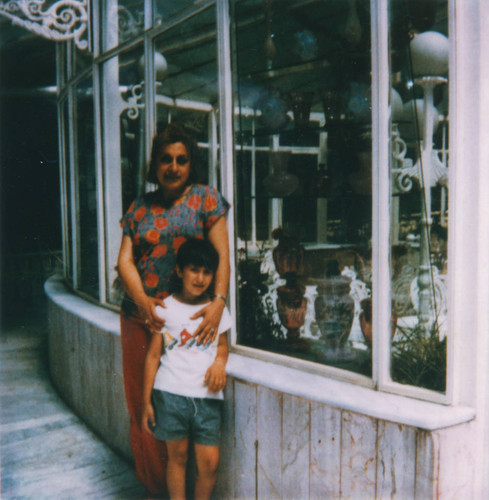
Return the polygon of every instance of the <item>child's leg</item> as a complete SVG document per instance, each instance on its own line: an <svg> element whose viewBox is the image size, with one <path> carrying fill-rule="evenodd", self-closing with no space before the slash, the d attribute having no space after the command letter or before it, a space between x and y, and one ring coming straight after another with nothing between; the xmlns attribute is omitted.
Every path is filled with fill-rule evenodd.
<svg viewBox="0 0 489 500"><path fill-rule="evenodd" d="M188 456L188 439L179 439L181 440L166 441L168 451L167 480L168 489L171 500L185 500L185 481Z"/></svg>
<svg viewBox="0 0 489 500"><path fill-rule="evenodd" d="M208 500L210 497L217 479L218 466L219 462L219 446L210 446L195 443L195 452L197 468L198 473L195 485L195 491L194 500Z"/></svg>

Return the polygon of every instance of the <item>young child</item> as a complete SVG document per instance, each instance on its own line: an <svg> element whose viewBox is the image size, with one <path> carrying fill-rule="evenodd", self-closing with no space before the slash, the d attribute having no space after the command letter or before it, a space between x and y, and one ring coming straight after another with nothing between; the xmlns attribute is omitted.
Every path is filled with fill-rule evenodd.
<svg viewBox="0 0 489 500"><path fill-rule="evenodd" d="M166 321L162 331L152 336L145 363L143 394L143 405L142 428L148 432L152 432L156 438L165 441L168 449L167 483L171 499L185 499L185 481L189 439L194 443L197 471L194 499L209 499L217 478L223 390L226 382L225 368L228 356L227 331L231 325L229 310L224 309L217 337L213 342L199 345L193 335L201 319L193 320L189 318L210 301L207 292L218 266L219 256L211 243L206 240L190 239L180 246L177 256L177 272L182 281L182 290L165 299L165 308L158 307L158 314Z"/></svg>

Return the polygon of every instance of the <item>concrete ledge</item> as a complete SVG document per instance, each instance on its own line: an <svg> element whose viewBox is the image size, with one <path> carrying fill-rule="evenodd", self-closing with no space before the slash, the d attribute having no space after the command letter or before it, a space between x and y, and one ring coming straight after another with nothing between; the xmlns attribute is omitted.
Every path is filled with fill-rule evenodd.
<svg viewBox="0 0 489 500"><path fill-rule="evenodd" d="M462 406L448 406L377 391L354 384L306 372L299 369L231 353L227 366L227 372L230 376L284 393L302 397L307 400L323 403L338 409L352 411L373 418L432 431L464 423L473 419L475 415L474 409Z"/></svg>
<svg viewBox="0 0 489 500"><path fill-rule="evenodd" d="M122 371L122 356L120 342L119 314L89 302L73 294L66 286L60 276L54 276L45 283L45 291L48 297L49 331L49 368L53 383L63 398L79 417L111 447L128 460L132 460L132 453L129 442L129 418L125 401Z"/></svg>

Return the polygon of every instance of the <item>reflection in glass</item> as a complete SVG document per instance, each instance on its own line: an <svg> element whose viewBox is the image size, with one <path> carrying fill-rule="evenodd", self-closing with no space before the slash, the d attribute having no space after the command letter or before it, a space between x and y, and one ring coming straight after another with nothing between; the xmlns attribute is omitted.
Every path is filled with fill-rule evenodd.
<svg viewBox="0 0 489 500"><path fill-rule="evenodd" d="M234 55L236 172L239 290L239 334L238 343L334 366L371 376L371 353L360 327L361 300L371 296L371 276L372 194L371 185L372 153L370 15L368 2L308 2L307 8L300 2L259 2L244 0L234 5Z"/></svg>
<svg viewBox="0 0 489 500"><path fill-rule="evenodd" d="M102 3L103 13L102 11L100 30L103 37L103 50L106 51L119 45L124 42L144 33L144 0L113 0Z"/></svg>
<svg viewBox="0 0 489 500"><path fill-rule="evenodd" d="M145 148L145 109L144 94L145 90L144 79L144 56L142 46L122 54L118 57L118 68L119 94L122 99L123 106L119 111L119 118L120 136L114 136L114 140L120 140L120 154L123 210L124 214L132 201L143 192L145 183L145 174L147 162Z"/></svg>
<svg viewBox="0 0 489 500"><path fill-rule="evenodd" d="M74 44L72 44L73 58L74 70L72 74L78 75L84 70L90 67L93 63L93 59L92 52L86 49L82 50L77 48Z"/></svg>
<svg viewBox="0 0 489 500"><path fill-rule="evenodd" d="M447 231L448 199L447 183L448 173L448 64L449 46L446 2L430 3L430 16L422 14L412 5L391 2L391 93L392 193L391 230L392 240L391 263L393 315L397 325L391 343L391 374L394 381L440 391L445 391L447 315Z"/></svg>
<svg viewBox="0 0 489 500"><path fill-rule="evenodd" d="M78 282L80 290L84 291L97 298L99 294L98 244L97 213L96 163L94 137L94 120L92 76L82 81L75 89L75 142L77 186L78 190L77 197L78 248L77 253L79 262L78 273Z"/></svg>
<svg viewBox="0 0 489 500"><path fill-rule="evenodd" d="M217 47L216 38L216 10L212 6L187 20L164 32L155 39L155 68L157 119L158 127L162 128L170 121L184 125L198 141L202 155L202 165L208 165L207 173L203 172L199 181L217 183L218 155L217 113L218 91Z"/></svg>
<svg viewBox="0 0 489 500"><path fill-rule="evenodd" d="M195 4L201 3L201 0L187 0L169 1L153 0L153 25L159 24L163 21L171 18L175 16L187 8L191 7Z"/></svg>
<svg viewBox="0 0 489 500"><path fill-rule="evenodd" d="M70 142L69 121L68 100L64 100L62 105L63 135L64 146L62 151L63 157L63 166L65 178L64 185L66 192L65 194L66 198L65 219L67 234L67 245L65 258L66 272L69 280L73 283L73 246L72 209L72 191L71 178L72 172L70 168L69 157L69 146Z"/></svg>

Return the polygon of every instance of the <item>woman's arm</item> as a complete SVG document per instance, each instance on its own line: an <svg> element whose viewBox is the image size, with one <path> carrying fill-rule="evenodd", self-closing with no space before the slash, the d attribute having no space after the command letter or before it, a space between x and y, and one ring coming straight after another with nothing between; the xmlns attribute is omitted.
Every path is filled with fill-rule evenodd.
<svg viewBox="0 0 489 500"><path fill-rule="evenodd" d="M227 337L227 333L223 333L219 337L216 357L212 365L208 369L206 373L204 382L208 387L209 391L215 393L225 388L226 383L226 373L225 369L229 353Z"/></svg>
<svg viewBox="0 0 489 500"><path fill-rule="evenodd" d="M229 250L229 243L226 219L222 215L210 229L207 237L219 254L219 264L214 279L214 293L221 297L215 297L211 303L192 316L192 320L202 316L202 321L194 334L199 344L214 340L217 334L219 325L225 305L225 299L229 285L230 273Z"/></svg>
<svg viewBox="0 0 489 500"><path fill-rule="evenodd" d="M154 410L151 399L152 392L157 371L159 366L163 343L163 334L152 334L148 351L145 359L143 383L142 400L142 415L141 428L148 432L152 432L151 427L155 427L155 417Z"/></svg>
<svg viewBox="0 0 489 500"><path fill-rule="evenodd" d="M214 281L214 293L226 297L228 289L230 276L229 247L229 240L225 216L221 216L211 228L207 236L209 240L213 245L219 254L219 262Z"/></svg>
<svg viewBox="0 0 489 500"><path fill-rule="evenodd" d="M147 323L152 330L159 330L163 327L164 322L157 314L155 309L157 304L164 307L163 300L150 297L145 293L141 278L138 272L134 260L132 239L127 235L123 235L117 263L119 275L125 290L137 306L141 319Z"/></svg>

